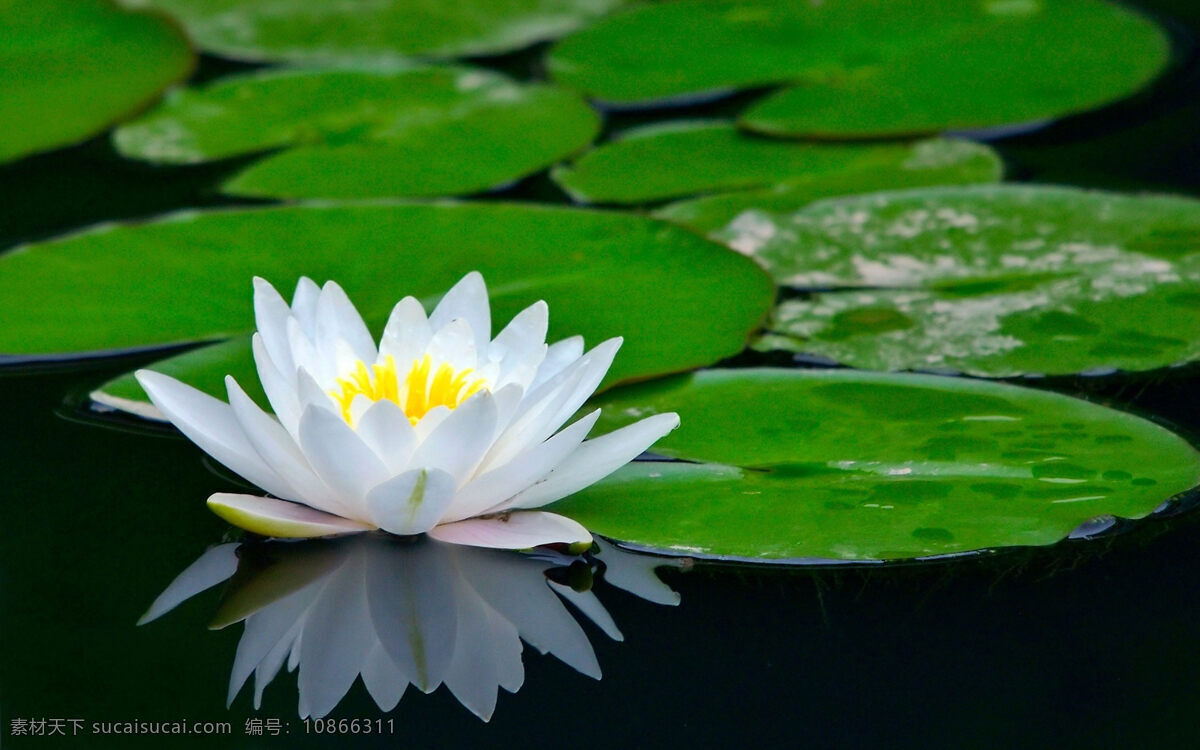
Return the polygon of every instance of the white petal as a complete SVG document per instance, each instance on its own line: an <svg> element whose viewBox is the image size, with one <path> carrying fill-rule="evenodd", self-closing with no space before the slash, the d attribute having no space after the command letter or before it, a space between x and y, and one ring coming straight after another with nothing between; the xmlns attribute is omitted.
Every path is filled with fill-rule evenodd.
<svg viewBox="0 0 1200 750"><path fill-rule="evenodd" d="M283 372L292 372L295 368L295 364L292 360L287 331L287 322L292 313L288 304L270 283L259 277L254 277L254 307L257 332L261 337L268 353L278 369Z"/></svg>
<svg viewBox="0 0 1200 750"><path fill-rule="evenodd" d="M372 528L370 525L322 512L299 504L272 498L237 494L219 493L208 498L208 507L225 520L241 528L263 536L283 538L308 538L360 532Z"/></svg>
<svg viewBox="0 0 1200 750"><path fill-rule="evenodd" d="M300 646L298 685L303 715L320 718L329 713L349 690L359 674L359 670L376 642L367 602L365 561L361 547L329 580L306 620Z"/></svg>
<svg viewBox="0 0 1200 750"><path fill-rule="evenodd" d="M229 405L165 375L147 370L138 370L135 376L154 404L186 437L219 462L252 483L272 494L289 494L290 487L278 474L263 462L244 434Z"/></svg>
<svg viewBox="0 0 1200 750"><path fill-rule="evenodd" d="M573 336L550 345L534 379L528 387L529 391L535 389L549 380L582 356L584 349L584 339L580 336Z"/></svg>
<svg viewBox="0 0 1200 750"><path fill-rule="evenodd" d="M256 673L255 706L261 705L261 692L278 671L300 630L306 615L324 586L323 580L319 579L305 588L292 593L246 619L244 630L235 654L227 697L227 706L231 704L251 673Z"/></svg>
<svg viewBox="0 0 1200 750"><path fill-rule="evenodd" d="M410 296L401 300L392 310L380 342L380 357L393 356L398 369L406 370L413 361L421 357L428 347L432 335L432 331L424 310L419 301Z"/></svg>
<svg viewBox="0 0 1200 750"><path fill-rule="evenodd" d="M677 606L681 600L680 594L673 590L659 578L656 572L658 568L667 567L682 568L683 564L682 560L626 552L597 537L595 541L600 549L600 560L604 565L603 577L605 582L650 602L671 606Z"/></svg>
<svg viewBox="0 0 1200 750"><path fill-rule="evenodd" d="M286 377L270 356L259 334L255 333L252 338L252 349L260 381L275 414L292 437L296 439L300 413L294 377ZM285 371L294 376L296 369Z"/></svg>
<svg viewBox="0 0 1200 750"><path fill-rule="evenodd" d="M408 677L396 664L377 640L367 657L361 669L363 683L381 711L389 712L397 706L408 685Z"/></svg>
<svg viewBox="0 0 1200 750"><path fill-rule="evenodd" d="M377 486L367 494L366 507L375 524L384 530L397 535L412 535L426 532L435 526L453 500L455 487L453 478L447 473L434 469L415 469L388 480Z"/></svg>
<svg viewBox="0 0 1200 750"><path fill-rule="evenodd" d="M607 434L585 442L542 481L503 504L499 509L540 507L580 490L598 481L630 461L680 424L676 413L665 413L652 416Z"/></svg>
<svg viewBox="0 0 1200 750"><path fill-rule="evenodd" d="M390 474L382 462L345 421L324 408L309 406L303 415L300 426L300 446L308 462L325 483L333 490L341 505L356 518L366 518L363 502L369 490L389 478Z"/></svg>
<svg viewBox="0 0 1200 750"><path fill-rule="evenodd" d="M297 318L307 336L311 339L315 337L316 325L316 314L317 302L320 295L320 287L311 279L307 277L301 277L298 281L293 297L291 308L293 316Z"/></svg>
<svg viewBox="0 0 1200 750"><path fill-rule="evenodd" d="M146 624L167 613L186 600L230 578L237 569L238 561L236 550L240 545L236 543L227 543L210 548L176 577L154 601L138 621L138 625Z"/></svg>
<svg viewBox="0 0 1200 750"><path fill-rule="evenodd" d="M355 428L359 435L383 462L391 473L399 473L407 466L417 443L416 433L407 416L399 406L390 400L383 399L372 404L355 422Z"/></svg>
<svg viewBox="0 0 1200 750"><path fill-rule="evenodd" d="M410 460L410 468L437 468L453 477L456 486L460 486L468 480L491 445L495 432L497 415L495 400L489 392L484 391L474 395L461 405L449 413L417 448Z"/></svg>
<svg viewBox="0 0 1200 750"><path fill-rule="evenodd" d="M488 352L488 359L497 362L509 362L510 366L519 363L537 366L545 355L545 341L548 325L548 307L544 301L538 301L517 314L491 343Z"/></svg>
<svg viewBox="0 0 1200 750"><path fill-rule="evenodd" d="M247 438L263 461L291 486L293 492L287 495L279 495L285 499L298 501L322 511L339 515L346 512L322 481L315 474L293 439L275 419L261 410L245 393L231 376L226 376L226 385L231 407Z"/></svg>
<svg viewBox="0 0 1200 750"><path fill-rule="evenodd" d="M316 319L316 341L319 351L328 356L336 355L334 343L340 339L347 343L357 358L365 363L375 362L378 353L373 339L366 325L340 285L329 280L322 289L317 302Z"/></svg>
<svg viewBox="0 0 1200 750"><path fill-rule="evenodd" d="M549 439L522 454L519 460L512 461L494 470L475 477L458 492L449 515L445 518L445 522L451 522L482 514L506 500L516 495L550 472L579 446L594 425L600 413L598 408Z"/></svg>
<svg viewBox="0 0 1200 750"><path fill-rule="evenodd" d="M458 613L455 651L445 678L445 685L465 707L485 722L490 720L496 705L499 687L503 686L513 692L522 684L524 675L521 657L522 646L516 628L489 607L469 585L459 585L457 603Z"/></svg>
<svg viewBox="0 0 1200 750"><path fill-rule="evenodd" d="M490 310L487 290L482 276L477 272L470 272L445 294L430 316L430 325L433 330L437 331L456 319L462 319L468 324L473 337L475 351L484 359L491 336Z"/></svg>
<svg viewBox="0 0 1200 750"><path fill-rule="evenodd" d="M556 543L573 544L590 542L592 538L585 528L573 520L553 513L531 511L513 513L502 517L474 518L435 527L429 534L432 538L449 543L501 549L526 549L542 545Z"/></svg>
<svg viewBox="0 0 1200 750"><path fill-rule="evenodd" d="M417 439L418 444L422 443L449 417L452 412L447 406L437 406L430 410L413 426Z"/></svg>
<svg viewBox="0 0 1200 750"><path fill-rule="evenodd" d="M464 319L458 318L435 330L428 346L428 352L432 358L436 369L438 363L447 362L457 370L468 369L475 369L479 362L478 353L478 346L468 322Z"/></svg>
<svg viewBox="0 0 1200 750"><path fill-rule="evenodd" d="M302 413L312 407L318 407L336 415L340 415L340 408L336 405L328 391L322 388L317 379L305 368L299 368L296 373L297 395L298 407Z"/></svg>
<svg viewBox="0 0 1200 750"><path fill-rule="evenodd" d="M549 585L561 596L573 605L614 641L623 641L624 637L610 614L603 606L592 591L578 592L568 586L549 580Z"/></svg>
<svg viewBox="0 0 1200 750"><path fill-rule="evenodd" d="M323 388L333 388L336 384L334 380L336 374L333 370L332 361L323 357L310 337L306 334L297 318L293 317L288 319L288 339L292 357L297 369L309 372Z"/></svg>

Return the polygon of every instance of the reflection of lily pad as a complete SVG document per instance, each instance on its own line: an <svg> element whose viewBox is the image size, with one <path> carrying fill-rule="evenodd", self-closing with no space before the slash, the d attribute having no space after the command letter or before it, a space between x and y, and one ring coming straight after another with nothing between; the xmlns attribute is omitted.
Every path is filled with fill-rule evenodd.
<svg viewBox="0 0 1200 750"><path fill-rule="evenodd" d="M681 0L640 5L613 15L561 41L549 59L555 78L598 99L626 105L778 84L800 84L773 95L744 114L743 125L770 133L859 137L919 133L1045 120L1103 105L1137 91L1162 70L1169 58L1169 44L1164 34L1148 20L1104 0L926 0L919 4L857 0L818 3L789 0Z"/></svg>
<svg viewBox="0 0 1200 750"><path fill-rule="evenodd" d="M683 425L654 446L655 453L719 464L640 462L555 506L604 536L677 553L776 560L802 558L853 560L911 558L1006 546L1052 544L1098 515L1143 518L1167 499L1200 483L1200 454L1179 437L1141 418L1061 395L987 382L938 377L820 370L714 370L621 389L594 401L605 410L597 429L608 429L650 414L677 410Z"/></svg>
<svg viewBox="0 0 1200 750"><path fill-rule="evenodd" d="M402 57L452 57L489 54L522 48L538 41L557 37L615 8L623 0L373 0L369 2L348 2L344 0L117 0L128 7L155 7L179 19L200 49L236 59L326 62L335 60L394 59Z"/></svg>
<svg viewBox="0 0 1200 750"><path fill-rule="evenodd" d="M796 288L828 290L780 303L758 348L812 353L867 370L946 369L986 376L1008 376L1026 373L1062 374L1113 369L1149 370L1200 358L1200 202L1186 198L1126 196L1073 189L1008 185L918 190L822 201L789 215L746 212L715 235L763 263L779 283Z"/></svg>
<svg viewBox="0 0 1200 750"><path fill-rule="evenodd" d="M83 140L151 102L166 86L186 76L192 65L192 54L184 37L161 17L115 10L107 0L0 0L0 103L0 162Z"/></svg>
<svg viewBox="0 0 1200 750"><path fill-rule="evenodd" d="M589 151L570 165L556 169L552 177L577 201L597 203L637 203L715 192L795 183L801 193L815 198L914 185L953 184L998 180L1002 167L996 154L985 146L963 141L933 140L912 144L897 143L857 144L799 143L755 137L741 133L731 124L720 122L687 122L648 126L625 132L619 139Z"/></svg>
<svg viewBox="0 0 1200 750"><path fill-rule="evenodd" d="M600 126L596 114L577 96L545 85L522 85L492 72L462 68L424 67L401 70L268 71L223 79L202 88L174 91L156 110L116 131L113 141L125 155L160 163L189 163L280 149L249 167L224 186L225 192L244 195L292 197L365 197L395 195L417 196L463 194L491 188L541 169L589 144Z"/></svg>
<svg viewBox="0 0 1200 750"><path fill-rule="evenodd" d="M367 320L379 328L396 301L409 293L432 303L469 269L480 270L488 282L496 322L504 321L539 298L550 303L552 338L581 334L592 344L620 334L627 340L610 374L610 382L696 367L739 352L770 306L775 290L766 275L750 261L680 228L642 217L592 211L502 204L371 204L293 206L252 210L183 213L142 225L103 227L77 235L20 248L0 258L0 350L9 354L62 356L226 338L252 329L250 277L259 275L288 290L300 275L340 281ZM230 372L246 383L256 379L247 346L242 345L218 372L177 373L185 382Z"/></svg>

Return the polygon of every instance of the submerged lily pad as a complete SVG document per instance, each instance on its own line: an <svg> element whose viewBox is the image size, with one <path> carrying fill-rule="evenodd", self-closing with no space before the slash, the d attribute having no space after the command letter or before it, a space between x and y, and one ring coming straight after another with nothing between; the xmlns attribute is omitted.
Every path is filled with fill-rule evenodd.
<svg viewBox="0 0 1200 750"><path fill-rule="evenodd" d="M392 60L405 57L440 58L493 54L522 48L535 42L560 36L616 8L624 0L373 0L369 2L347 2L343 0L117 0L127 7L152 7L166 12L179 19L200 49L220 55L243 60L322 62L350 60Z"/></svg>
<svg viewBox="0 0 1200 750"><path fill-rule="evenodd" d="M802 290L821 290L779 304L758 347L816 354L858 368L888 370L950 370L985 376L1150 370L1200 358L1200 200L1162 196L1131 196L1064 188L1006 185L927 189L821 201L792 214L744 213L714 236L760 261L780 284Z"/></svg>
<svg viewBox="0 0 1200 750"><path fill-rule="evenodd" d="M595 532L625 542L678 554L780 561L807 558L842 561L914 558L998 547L1053 544L1095 516L1144 517L1168 499L1200 483L1200 454L1179 436L1141 418L1062 395L994 383L929 376L834 370L711 370L624 388L593 400L603 411L598 432L656 413L678 411L682 426L654 446L655 453L715 464L641 462L554 506Z"/></svg>
<svg viewBox="0 0 1200 750"><path fill-rule="evenodd" d="M774 134L861 137L913 134L1045 120L1089 109L1127 96L1148 84L1169 62L1169 44L1165 34L1146 18L1104 0L926 0L918 5L876 0L843 0L817 3L788 0L680 0L640 5L615 14L561 41L548 60L554 78L600 100L629 106L765 86L795 83L745 112L742 125Z"/></svg>
<svg viewBox="0 0 1200 750"><path fill-rule="evenodd" d="M896 143L860 144L801 143L761 138L739 132L731 122L710 121L658 124L627 131L617 139L589 151L568 166L557 168L551 175L576 201L592 203L638 203L707 193L792 183L815 198L911 185L954 184L999 180L1002 167L998 157L990 148L964 141L930 140L914 144Z"/></svg>
<svg viewBox="0 0 1200 750"><path fill-rule="evenodd" d="M260 209L181 213L142 225L107 225L80 234L19 248L0 258L0 351L10 355L64 357L226 338L253 330L250 278L263 275L279 289L290 289L300 275L339 281L377 333L395 302L409 293L431 304L467 271L479 270L488 282L494 318L499 323L540 298L551 306L551 337L582 334L591 345L620 334L627 340L609 376L608 383L701 366L740 351L771 305L775 290L768 277L751 261L687 231L651 219L614 213L504 204L439 204L372 203L304 205ZM217 373L203 353L184 355L193 370L175 373L182 379L208 385L228 371L245 383L256 379L247 346L224 350Z"/></svg>
<svg viewBox="0 0 1200 750"><path fill-rule="evenodd" d="M0 0L0 103L0 162L84 140L148 104L172 83L188 75L194 58L185 38L171 23L156 15L119 11L106 0Z"/></svg>
<svg viewBox="0 0 1200 750"><path fill-rule="evenodd" d="M173 91L156 110L114 132L114 143L124 155L159 163L190 163L276 150L225 183L223 192L247 196L348 198L398 195L419 196L466 194L495 187L544 168L589 144L599 129L599 117L577 95L545 85L523 85L490 71L456 67L422 67L406 69L273 70L222 79L201 88Z"/></svg>

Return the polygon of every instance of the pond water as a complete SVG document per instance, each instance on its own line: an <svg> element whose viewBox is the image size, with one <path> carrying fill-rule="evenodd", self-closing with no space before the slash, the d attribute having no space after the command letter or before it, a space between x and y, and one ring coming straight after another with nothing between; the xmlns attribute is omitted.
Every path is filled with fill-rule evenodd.
<svg viewBox="0 0 1200 750"><path fill-rule="evenodd" d="M682 599L676 607L648 601L603 580L602 565L562 567L550 578L594 593L568 595L604 676L599 681L526 645L523 686L514 694L502 691L490 722L480 721L444 687L426 696L411 687L394 710L383 714L361 682L354 684L329 717L362 720L354 746L406 748L578 746L985 748L1195 747L1200 738L1200 641L1200 520L1193 511L1124 526L1095 539L924 564L802 569L704 564L666 566L659 575ZM349 738L298 717L298 676L285 671L266 687L258 711L249 687L225 705L242 626L209 627L240 604L238 590L274 602L342 564L283 557L284 574L254 578L254 565L275 553L243 550L233 585L203 591L147 625L135 624L175 577L211 546L237 538L201 501L209 494L243 486L169 429L89 412L85 395L94 387L155 357L0 370L0 471L3 477L0 548L0 737L11 747L344 747ZM1193 42L1200 30L1200 9L1190 0L1142 2L1179 36L1180 64L1157 86L1130 101L993 143L1006 159L1010 179L1200 195L1200 67ZM0 248L114 218L142 217L185 206L229 204L210 190L235 164L158 170L118 159L103 139L0 168ZM1066 378L1022 383L1077 394L1153 417L1197 442L1200 432L1200 369L1192 367L1134 378ZM105 733L126 722L228 722L228 734L129 737ZM564 201L550 181L537 176L493 197ZM42 721L77 736L14 736L14 720ZM505 72L532 76L538 56L518 53L495 62ZM678 117L713 116L737 109L736 99L679 110ZM607 118L610 132L643 122L647 116L624 113ZM331 636L327 670L354 650ZM205 59L200 75L213 78L235 66ZM382 546L381 557L437 554ZM373 564L366 549L343 552L367 569ZM534 624L559 617L516 608ZM534 581L554 563L532 561ZM439 615L422 610L423 620L434 633ZM764 357L745 355L733 364L758 364ZM616 569L620 552L600 553ZM624 637L613 640L605 612ZM337 607L364 606L351 596Z"/></svg>

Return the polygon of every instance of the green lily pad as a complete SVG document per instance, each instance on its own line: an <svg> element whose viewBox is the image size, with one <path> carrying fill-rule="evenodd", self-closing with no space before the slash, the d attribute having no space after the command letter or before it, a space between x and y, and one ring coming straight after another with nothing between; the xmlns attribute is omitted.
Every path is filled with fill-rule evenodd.
<svg viewBox="0 0 1200 750"><path fill-rule="evenodd" d="M1066 396L985 381L835 370L711 370L620 389L593 400L603 411L598 432L656 413L678 411L682 426L654 446L655 453L719 464L633 463L613 477L556 504L555 508L603 536L676 554L778 561L807 558L835 561L894 560L1002 547L1053 544L1089 520L1103 516L1143 518L1170 498L1200 484L1200 454L1178 435L1138 417Z"/></svg>
<svg viewBox="0 0 1200 750"><path fill-rule="evenodd" d="M926 189L820 201L792 214L745 213L714 235L760 261L780 284L802 290L825 290L781 301L756 348L804 352L863 369L957 371L986 377L1154 369L1200 359L1200 201L1178 197L1121 195L1067 188L1004 185Z"/></svg>
<svg viewBox="0 0 1200 750"><path fill-rule="evenodd" d="M1104 0L926 0L918 5L872 0L797 2L790 0L682 0L640 5L615 14L559 42L548 61L555 79L606 102L633 105L781 84L793 84L744 113L741 125L772 134L842 137L892 136L1040 121L1090 109L1131 95L1152 80L1169 62L1169 39L1151 21Z"/></svg>
<svg viewBox="0 0 1200 750"><path fill-rule="evenodd" d="M544 85L522 85L493 72L459 67L424 67L405 69L274 70L221 79L202 88L174 90L154 111L114 132L114 144L124 155L159 163L190 163L276 150L228 181L222 188L225 193L251 196L344 198L467 194L491 188L537 171L585 147L599 131L599 117L575 94Z"/></svg>
<svg viewBox="0 0 1200 750"><path fill-rule="evenodd" d="M261 275L288 293L300 275L339 281L377 334L395 302L409 293L431 304L469 270L479 270L489 284L495 321L502 322L540 298L550 304L552 338L581 334L592 344L619 334L627 338L607 383L697 367L740 352L772 303L775 287L754 262L683 229L643 217L604 212L507 204L428 204L372 203L303 205L257 209L181 213L142 225L107 225L80 234L14 249L0 260L0 351L9 355L66 357L227 338L253 330L251 277ZM181 360L196 370L175 373L186 381L212 386L227 371L246 383L257 378L247 347L232 345L216 354L218 373L205 353L187 354Z"/></svg>
<svg viewBox="0 0 1200 750"><path fill-rule="evenodd" d="M193 65L193 56L185 37L172 25L157 15L119 11L106 0L0 0L0 103L0 162L78 142L102 131L148 104L172 83L187 76Z"/></svg>
<svg viewBox="0 0 1200 750"><path fill-rule="evenodd" d="M623 0L381 0L348 3L344 0L117 0L127 7L153 7L178 18L200 49L234 59L265 61L328 62L332 61L393 60L407 57L438 58L486 55L519 49L569 32L617 7Z"/></svg>
<svg viewBox="0 0 1200 750"><path fill-rule="evenodd" d="M987 147L963 141L931 140L913 144L898 143L856 144L800 143L756 137L739 132L732 123L711 121L658 124L627 131L618 139L587 152L570 165L554 169L551 177L577 201L591 203L641 203L714 192L796 183L815 198L916 184L953 184L999 180L1002 166L996 153Z"/></svg>

